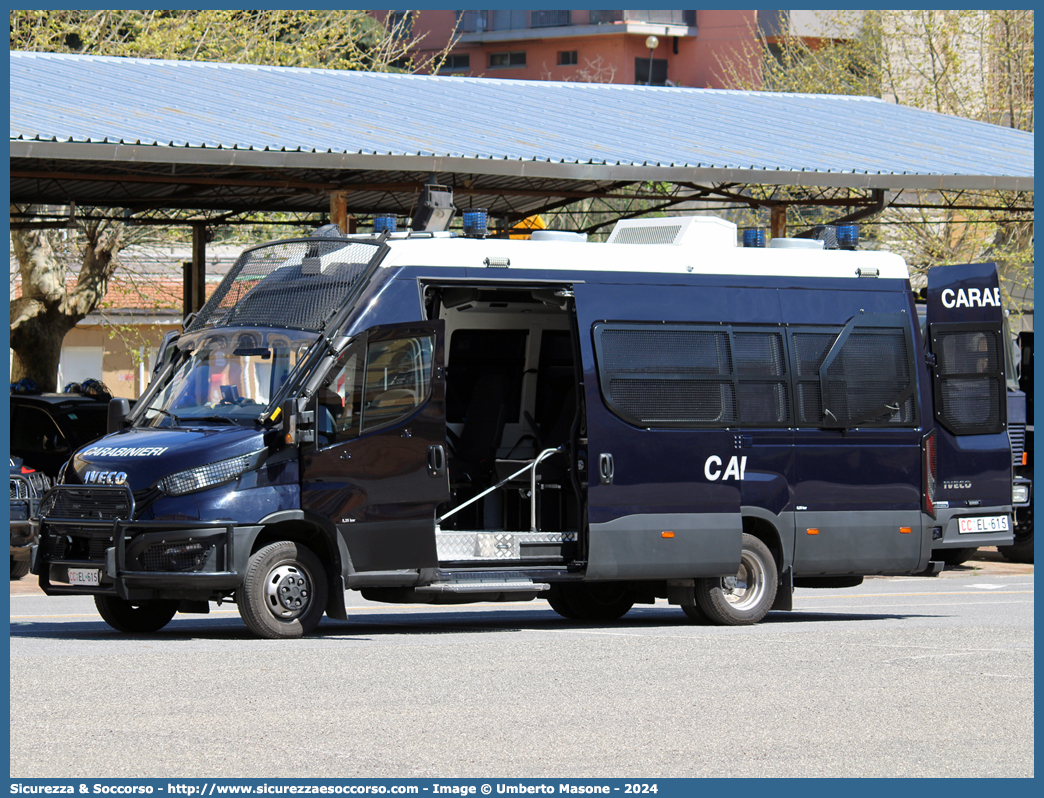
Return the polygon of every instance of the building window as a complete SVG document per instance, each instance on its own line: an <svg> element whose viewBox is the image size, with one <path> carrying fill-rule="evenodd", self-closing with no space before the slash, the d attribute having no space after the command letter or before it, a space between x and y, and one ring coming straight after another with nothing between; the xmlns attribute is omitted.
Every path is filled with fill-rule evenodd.
<svg viewBox="0 0 1044 798"><path fill-rule="evenodd" d="M446 59L440 71L466 71L470 69L470 54L464 53L462 54L450 54Z"/></svg>
<svg viewBox="0 0 1044 798"><path fill-rule="evenodd" d="M410 11L390 11L386 19L386 25L393 39L409 39L412 35L413 18Z"/></svg>
<svg viewBox="0 0 1044 798"><path fill-rule="evenodd" d="M574 50L575 51L562 51L558 52L558 65L562 66L571 65L578 65L578 52Z"/></svg>
<svg viewBox="0 0 1044 798"><path fill-rule="evenodd" d="M652 59L652 81L649 80L649 74L650 60L646 57L635 57L635 84L640 85L647 85L662 86L667 85L667 67L668 63L667 59Z"/></svg>
<svg viewBox="0 0 1044 798"><path fill-rule="evenodd" d="M526 66L526 54L523 50L522 52L510 52L490 53L489 58L489 68L517 68Z"/></svg>

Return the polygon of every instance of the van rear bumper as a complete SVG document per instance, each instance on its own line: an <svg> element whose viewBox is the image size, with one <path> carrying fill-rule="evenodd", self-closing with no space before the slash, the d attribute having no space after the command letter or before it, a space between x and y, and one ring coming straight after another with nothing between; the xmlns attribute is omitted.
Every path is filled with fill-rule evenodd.
<svg viewBox="0 0 1044 798"><path fill-rule="evenodd" d="M933 538L932 549L974 548L1011 545L1014 539L1014 522L1011 505L1000 506L949 508L937 508L934 528L942 530L942 538ZM960 530L960 519L988 518L1007 515L1008 519L1008 531L963 533Z"/></svg>

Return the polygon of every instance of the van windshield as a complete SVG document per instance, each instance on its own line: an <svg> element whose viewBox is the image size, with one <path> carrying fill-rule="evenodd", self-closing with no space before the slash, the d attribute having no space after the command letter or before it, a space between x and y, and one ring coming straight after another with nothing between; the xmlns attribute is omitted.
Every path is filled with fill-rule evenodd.
<svg viewBox="0 0 1044 798"><path fill-rule="evenodd" d="M152 399L142 418L142 425L160 427L202 423L207 424L252 423L265 408L319 335L298 330L255 328L244 329L220 328L182 337L178 344L181 359L167 382Z"/></svg>

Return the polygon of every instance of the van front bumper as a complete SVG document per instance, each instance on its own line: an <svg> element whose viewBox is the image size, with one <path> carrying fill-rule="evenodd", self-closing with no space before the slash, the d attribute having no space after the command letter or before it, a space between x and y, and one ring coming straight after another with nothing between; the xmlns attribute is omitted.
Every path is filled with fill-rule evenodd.
<svg viewBox="0 0 1044 798"><path fill-rule="evenodd" d="M205 600L234 591L242 582L242 575L236 565L236 552L249 551L249 542L259 531L259 526L240 526L225 522L125 521L119 520L94 522L83 519L52 518L39 519L39 543L33 553L31 571L39 576L40 586L47 595L114 595L127 600L168 599Z"/></svg>

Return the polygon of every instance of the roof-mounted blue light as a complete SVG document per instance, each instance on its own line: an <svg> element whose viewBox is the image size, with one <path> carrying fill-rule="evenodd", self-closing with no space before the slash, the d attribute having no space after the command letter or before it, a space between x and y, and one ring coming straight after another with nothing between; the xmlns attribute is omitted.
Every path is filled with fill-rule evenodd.
<svg viewBox="0 0 1044 798"><path fill-rule="evenodd" d="M837 236L838 246L842 249L854 249L858 246L859 240L859 226L856 224L841 224L837 226Z"/></svg>
<svg viewBox="0 0 1044 798"><path fill-rule="evenodd" d="M464 234L469 237L484 237L487 233L487 224L488 218L486 209L468 209L463 211L463 224Z"/></svg>
<svg viewBox="0 0 1044 798"><path fill-rule="evenodd" d="M766 235L764 229L756 228L743 230L743 247L750 247L764 248L766 245Z"/></svg>
<svg viewBox="0 0 1044 798"><path fill-rule="evenodd" d="M386 214L374 215L373 224L373 229L375 233L391 232L396 232L397 226L397 220L394 215Z"/></svg>

